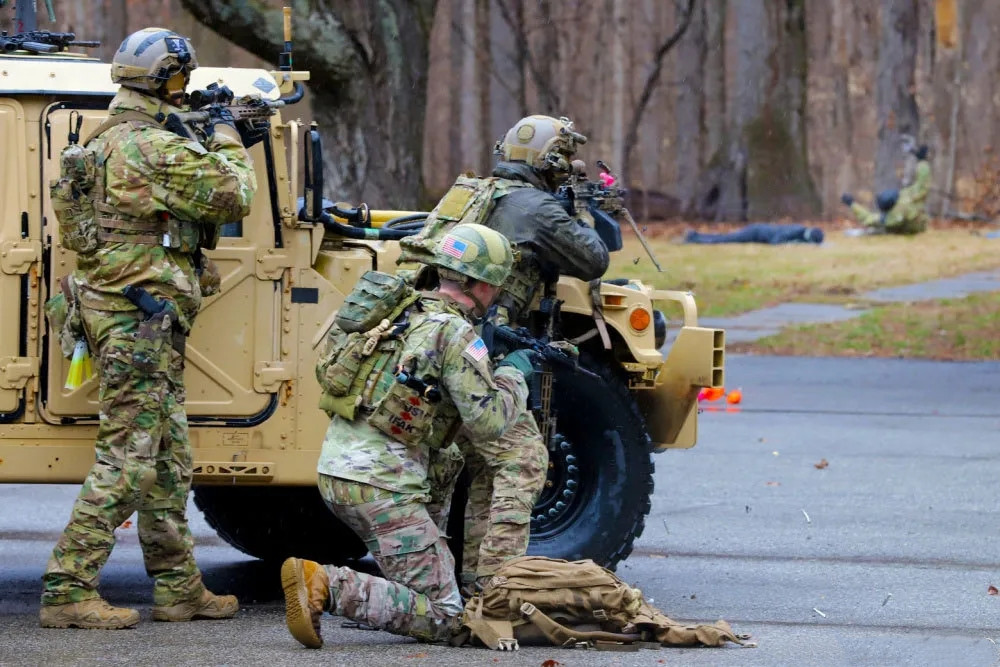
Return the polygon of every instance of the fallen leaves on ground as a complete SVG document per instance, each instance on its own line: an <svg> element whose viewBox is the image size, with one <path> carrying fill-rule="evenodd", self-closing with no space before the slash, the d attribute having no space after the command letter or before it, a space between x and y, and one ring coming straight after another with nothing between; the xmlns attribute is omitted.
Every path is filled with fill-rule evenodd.
<svg viewBox="0 0 1000 667"><path fill-rule="evenodd" d="M553 659L548 659L541 663L541 667L558 667L564 664Z"/></svg>
<svg viewBox="0 0 1000 667"><path fill-rule="evenodd" d="M814 464L815 469L824 469L828 467L829 465L828 461L824 458L822 458L819 462Z"/></svg>
<svg viewBox="0 0 1000 667"><path fill-rule="evenodd" d="M417 652L419 653L409 654L404 657L408 658L424 658L428 657L428 653L424 652Z"/></svg>
<svg viewBox="0 0 1000 667"><path fill-rule="evenodd" d="M770 486L775 487L780 486L780 482L774 481L767 481L765 486Z"/></svg>
<svg viewBox="0 0 1000 667"><path fill-rule="evenodd" d="M996 586L990 585L988 588L988 594L991 595L996 595L1000 594L1000 592Z"/></svg>

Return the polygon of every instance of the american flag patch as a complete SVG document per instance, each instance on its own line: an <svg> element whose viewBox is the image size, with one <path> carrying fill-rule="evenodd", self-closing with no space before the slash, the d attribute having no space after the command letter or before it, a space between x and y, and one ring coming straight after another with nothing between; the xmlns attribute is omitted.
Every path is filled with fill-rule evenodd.
<svg viewBox="0 0 1000 667"><path fill-rule="evenodd" d="M464 352L475 361L481 361L488 353L487 347L482 339L477 337L476 339L465 348Z"/></svg>
<svg viewBox="0 0 1000 667"><path fill-rule="evenodd" d="M468 246L467 243L455 237L449 235L444 238L441 245L440 251L448 255L460 259L463 257Z"/></svg>

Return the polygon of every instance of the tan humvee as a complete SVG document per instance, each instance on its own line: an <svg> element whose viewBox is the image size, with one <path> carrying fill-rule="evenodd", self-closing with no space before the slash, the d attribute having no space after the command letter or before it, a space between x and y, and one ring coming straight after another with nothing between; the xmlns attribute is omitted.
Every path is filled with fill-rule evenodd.
<svg viewBox="0 0 1000 667"><path fill-rule="evenodd" d="M220 535L236 546L258 557L313 556L329 562L362 555L365 547L324 509L315 488L315 465L328 418L317 407L320 391L313 372L318 349L344 297L365 270L395 271L397 242L352 240L298 217L298 172L305 129L289 106L273 117L270 138L252 149L259 187L250 217L228 227L212 256L223 274L222 293L206 300L187 348L187 407L195 465L196 501ZM601 376L601 381L556 377L554 405L557 422L548 487L533 520L532 552L567 558L590 557L610 565L627 556L649 510L653 467L649 452L695 445L698 388L723 385L724 332L697 326L696 304L689 293L653 290L635 281L601 284L600 297L612 347L607 350L595 330L589 285L566 277L558 285L565 337L581 339L581 363ZM101 122L117 86L110 82L109 65L71 54L33 55L0 53L0 315L0 483L80 483L93 463L98 385L96 377L72 392L63 388L68 366L41 309L60 277L74 269L74 255L62 247L48 197L48 182L58 177L60 151L66 145L71 111L83 114L83 137ZM194 72L190 90L218 81L236 92L277 99L307 74L203 67ZM666 321L653 307L654 300L679 303L683 319L663 361ZM374 211L376 223L396 213Z"/></svg>

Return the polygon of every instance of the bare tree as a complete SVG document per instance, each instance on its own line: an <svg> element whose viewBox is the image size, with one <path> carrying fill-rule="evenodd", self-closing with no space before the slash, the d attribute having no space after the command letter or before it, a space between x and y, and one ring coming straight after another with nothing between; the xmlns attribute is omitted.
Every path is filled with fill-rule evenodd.
<svg viewBox="0 0 1000 667"><path fill-rule="evenodd" d="M919 115L915 94L915 78L918 26L918 0L881 0L881 19L876 96L878 131L878 146L875 169L875 187L876 191L901 185L896 172L901 155L901 136L905 134L916 138L919 131Z"/></svg>
<svg viewBox="0 0 1000 667"><path fill-rule="evenodd" d="M727 140L709 163L699 189L698 207L702 215L716 219L740 219L788 216L811 217L820 214L821 207L808 169L805 112L807 61L804 0L773 1L769 0L741 0L730 5L735 14L737 60Z"/></svg>
<svg viewBox="0 0 1000 667"><path fill-rule="evenodd" d="M684 35L691 23L693 17L696 0L684 0L685 4L682 9L678 9L678 19L674 31L664 39L654 54L641 91L638 99L633 109L625 134L621 171L623 180L628 183L628 173L631 155L638 140L639 128L644 114L654 91L659 82L665 56L673 49Z"/></svg>
<svg viewBox="0 0 1000 667"><path fill-rule="evenodd" d="M436 0L294 0L296 36L295 66L311 71L314 115L321 125L326 140L324 161L328 190L331 196L355 201L366 200L378 206L416 207L422 194L421 162L428 67L428 43ZM283 43L281 11L276 3L233 0L181 0L182 5L198 20L235 43L260 56L278 51Z"/></svg>

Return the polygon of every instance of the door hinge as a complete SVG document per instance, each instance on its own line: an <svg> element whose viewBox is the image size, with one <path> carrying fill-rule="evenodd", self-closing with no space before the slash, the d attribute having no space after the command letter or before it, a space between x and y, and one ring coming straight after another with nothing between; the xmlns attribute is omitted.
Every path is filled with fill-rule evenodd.
<svg viewBox="0 0 1000 667"><path fill-rule="evenodd" d="M257 251L255 274L258 279L267 280L276 280L281 278L283 271L287 268L291 268L295 265L291 256L286 249L280 249L268 248Z"/></svg>
<svg viewBox="0 0 1000 667"><path fill-rule="evenodd" d="M254 390L259 393L276 393L282 382L292 380L293 378L292 368L290 363L278 361L260 361L255 363L253 380Z"/></svg>
<svg viewBox="0 0 1000 667"><path fill-rule="evenodd" d="M0 244L0 268L4 273L16 275L27 273L32 264L39 261L41 257L41 241L24 239L17 241L8 241Z"/></svg>
<svg viewBox="0 0 1000 667"><path fill-rule="evenodd" d="M39 363L39 358L15 357L0 357L0 389L23 389L29 379L38 375Z"/></svg>

